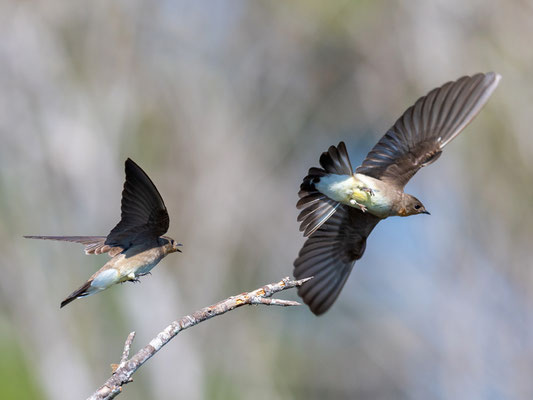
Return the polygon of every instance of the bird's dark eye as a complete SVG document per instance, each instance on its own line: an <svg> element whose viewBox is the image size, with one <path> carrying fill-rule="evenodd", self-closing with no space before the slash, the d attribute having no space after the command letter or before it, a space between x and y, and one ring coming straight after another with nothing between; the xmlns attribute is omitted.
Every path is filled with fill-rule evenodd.
<svg viewBox="0 0 533 400"><path fill-rule="evenodd" d="M417 204L413 207L417 210L419 210L421 207L421 205L419 204Z"/></svg>

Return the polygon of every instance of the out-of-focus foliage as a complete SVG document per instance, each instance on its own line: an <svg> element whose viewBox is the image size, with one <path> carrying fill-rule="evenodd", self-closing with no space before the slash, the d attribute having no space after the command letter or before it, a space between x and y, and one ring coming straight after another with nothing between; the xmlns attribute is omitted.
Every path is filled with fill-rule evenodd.
<svg viewBox="0 0 533 400"><path fill-rule="evenodd" d="M184 332L137 373L123 395L130 399L533 399L533 212L533 46L533 6L528 1L237 1L0 1L0 300L0 398L84 399L110 375L109 363L118 362L127 333L137 330L134 350L143 345L171 320L220 299L291 274L292 263L304 240L298 230L295 205L300 180L328 146L346 140L354 166L408 105L430 89L465 74L494 70L504 75L498 90L471 126L450 145L439 162L421 171L406 188L424 202L433 215L391 219L378 226L336 305L324 317L316 318L306 309L242 309ZM22 234L107 234L118 220L124 161L129 156L139 163L156 183L172 216L169 235L184 243L184 253L169 256L139 285L125 284L59 309L59 302L105 262L106 256L87 256L74 244L22 240Z"/></svg>

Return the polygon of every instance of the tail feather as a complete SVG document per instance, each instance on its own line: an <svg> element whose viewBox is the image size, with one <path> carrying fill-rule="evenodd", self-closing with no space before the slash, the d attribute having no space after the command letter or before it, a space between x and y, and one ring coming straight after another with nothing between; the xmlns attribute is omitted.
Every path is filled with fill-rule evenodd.
<svg viewBox="0 0 533 400"><path fill-rule="evenodd" d="M91 286L92 280L88 280L85 284L75 291L69 295L66 299L61 302L60 308L62 308L73 301L79 298L87 296L91 294L89 290Z"/></svg>
<svg viewBox="0 0 533 400"><path fill-rule="evenodd" d="M304 236L309 236L315 232L325 222L331 217L340 205L341 204L324 196L320 201L303 210L298 217L297 220L301 222L300 230L304 230Z"/></svg>
<svg viewBox="0 0 533 400"><path fill-rule="evenodd" d="M347 175L351 175L353 171L344 142L340 142L337 147L331 146L328 151L323 153L320 158L320 163L322 168L313 167L309 169L308 174L303 180L298 194L300 198L297 204L297 208L302 210L297 219L300 223L300 231L304 231L304 236L309 236L315 232L324 223L333 215L340 204L318 191L315 185L319 182L321 178L330 174Z"/></svg>
<svg viewBox="0 0 533 400"><path fill-rule="evenodd" d="M327 152L322 153L320 159L320 163L326 172L331 174L346 175L351 175L353 171L346 148L345 143L341 141L337 146L330 146Z"/></svg>

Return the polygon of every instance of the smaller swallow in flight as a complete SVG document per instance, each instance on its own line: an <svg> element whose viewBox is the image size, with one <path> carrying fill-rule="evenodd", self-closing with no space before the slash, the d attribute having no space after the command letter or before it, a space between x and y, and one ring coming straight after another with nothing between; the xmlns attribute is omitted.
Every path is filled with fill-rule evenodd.
<svg viewBox="0 0 533 400"><path fill-rule="evenodd" d="M125 163L126 178L122 194L121 209L121 220L111 231L107 236L24 236L25 238L76 242L85 245L85 254L98 254L107 253L111 258L103 267L90 277L88 281L61 302L61 308L78 298L89 296L102 291L115 284L129 281L138 282L140 277L148 274L168 254L182 251L178 248L181 244L164 235L169 227L169 216L162 198L157 189L146 173L133 161L128 158Z"/></svg>

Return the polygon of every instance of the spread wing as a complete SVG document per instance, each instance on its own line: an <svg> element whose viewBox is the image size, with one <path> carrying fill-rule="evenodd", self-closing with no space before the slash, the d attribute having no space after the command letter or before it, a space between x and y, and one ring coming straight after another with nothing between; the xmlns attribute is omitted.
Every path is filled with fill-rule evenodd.
<svg viewBox="0 0 533 400"><path fill-rule="evenodd" d="M169 216L162 198L155 186L145 172L134 162L128 158L125 163L126 180L122 194L121 211L121 220L110 232L105 241L105 245L126 249L134 245L154 241L160 236L167 232L169 225Z"/></svg>
<svg viewBox="0 0 533 400"><path fill-rule="evenodd" d="M52 240L74 242L79 243L85 245L85 254L97 254L108 253L112 257L118 254L124 250L120 247L113 247L105 244L106 236L24 236L25 238L34 239Z"/></svg>
<svg viewBox="0 0 533 400"><path fill-rule="evenodd" d="M327 311L335 301L343 287L351 271L356 260L362 257L366 246L366 240L368 236L381 219L369 213L364 213L358 209L344 205L340 205L332 216L314 233L308 238L294 263L294 275L297 280L311 276L315 277L303 285L298 290L298 294L309 307L314 314L319 315Z"/></svg>
<svg viewBox="0 0 533 400"><path fill-rule="evenodd" d="M433 162L439 157L445 145L457 136L474 118L488 100L501 78L499 74L490 72L485 74L480 73L472 76L465 76L454 82L449 82L422 97L399 118L394 125L380 140L369 153L361 166L357 168L356 173L361 173L388 182L402 189L409 180L420 168Z"/></svg>

